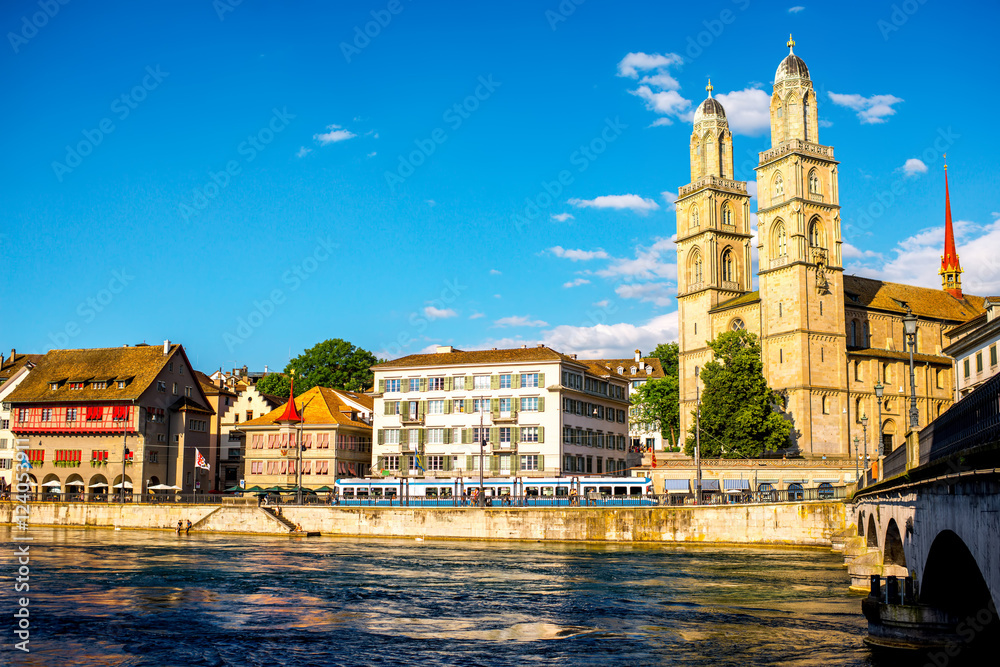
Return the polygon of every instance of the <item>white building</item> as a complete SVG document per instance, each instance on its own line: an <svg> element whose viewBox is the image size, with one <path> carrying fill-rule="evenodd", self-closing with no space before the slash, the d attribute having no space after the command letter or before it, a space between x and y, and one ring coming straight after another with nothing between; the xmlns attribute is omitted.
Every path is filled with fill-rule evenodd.
<svg viewBox="0 0 1000 667"><path fill-rule="evenodd" d="M946 332L951 342L942 352L954 358L954 374L956 381L954 401L960 400L988 379L1000 372L998 361L998 347L1000 347L1000 297L985 297L984 304L984 313Z"/></svg>
<svg viewBox="0 0 1000 667"><path fill-rule="evenodd" d="M636 393L640 387L650 381L663 379L665 375L661 360L655 357L641 357L641 351L637 349L632 359L614 359L594 360L600 364L606 366L628 380L630 397ZM664 437L660 432L652 428L650 424L642 423L636 419L636 408L629 408L629 424L630 442L633 450L638 449L645 451L664 451L670 444L669 439ZM679 434L674 434L675 439L680 438Z"/></svg>
<svg viewBox="0 0 1000 667"><path fill-rule="evenodd" d="M44 355L18 355L15 350L11 350L11 356L7 360L0 354L0 485L4 489L9 488L13 480L13 456L15 448L15 435L10 431L11 407L7 401L7 397L27 375L34 367L35 363Z"/></svg>
<svg viewBox="0 0 1000 667"><path fill-rule="evenodd" d="M567 474L598 474L621 471L626 468L627 440L628 381L622 376L601 364L564 355L545 347L464 351L441 345L436 353L412 355L374 366L375 382L373 469L382 474L447 476L478 473L482 467L485 474L533 476Z"/></svg>

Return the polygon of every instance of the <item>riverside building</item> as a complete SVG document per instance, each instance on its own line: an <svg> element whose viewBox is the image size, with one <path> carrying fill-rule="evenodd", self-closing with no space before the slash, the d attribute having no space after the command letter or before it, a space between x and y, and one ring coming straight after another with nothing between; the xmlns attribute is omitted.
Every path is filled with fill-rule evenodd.
<svg viewBox="0 0 1000 667"><path fill-rule="evenodd" d="M483 473L494 476L539 476L616 473L626 469L627 441L628 380L599 362L579 360L541 345L521 348L466 351L439 345L436 353L411 355L371 367L375 376L375 441L373 455L374 471L383 475L452 477Z"/></svg>

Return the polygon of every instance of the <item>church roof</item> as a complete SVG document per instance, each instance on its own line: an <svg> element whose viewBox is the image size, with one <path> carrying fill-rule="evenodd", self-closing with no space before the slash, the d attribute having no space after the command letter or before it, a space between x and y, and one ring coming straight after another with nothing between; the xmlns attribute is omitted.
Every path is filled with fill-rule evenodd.
<svg viewBox="0 0 1000 667"><path fill-rule="evenodd" d="M790 36L787 45L789 48L789 53L782 61L777 68L774 80L775 84L790 78L809 78L809 71L804 61L793 53L794 41Z"/></svg>
<svg viewBox="0 0 1000 667"><path fill-rule="evenodd" d="M844 274L845 303L850 306L876 309L905 315L907 304L918 317L961 322L965 322L983 312L983 297L965 295L960 299L954 297L946 291L888 282Z"/></svg>
<svg viewBox="0 0 1000 667"><path fill-rule="evenodd" d="M699 106L695 112L692 123L696 124L707 118L718 118L722 120L726 119L725 110L719 101L712 97L712 93L713 87L710 80L706 88L708 96Z"/></svg>
<svg viewBox="0 0 1000 667"><path fill-rule="evenodd" d="M712 313L758 302L760 301L760 295L759 291L753 291L726 301L721 302L708 311Z"/></svg>
<svg viewBox="0 0 1000 667"><path fill-rule="evenodd" d="M884 359L886 358L904 361L909 361L909 352L875 348L864 348L860 349L848 349L847 352L848 357L857 356L870 357ZM913 357L915 362L924 363L932 363L951 366L953 361L952 357L919 353L914 353Z"/></svg>

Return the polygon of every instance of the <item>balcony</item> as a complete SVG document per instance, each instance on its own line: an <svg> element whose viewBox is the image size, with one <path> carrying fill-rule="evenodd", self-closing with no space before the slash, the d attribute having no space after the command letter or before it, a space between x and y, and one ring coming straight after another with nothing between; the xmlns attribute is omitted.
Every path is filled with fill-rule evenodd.
<svg viewBox="0 0 1000 667"><path fill-rule="evenodd" d="M513 452L517 450L517 445L510 442L498 442L491 444L491 450L495 452Z"/></svg>
<svg viewBox="0 0 1000 667"><path fill-rule="evenodd" d="M824 202L824 196L820 193L809 192L808 195L808 199L812 201L820 202L820 203Z"/></svg>
<svg viewBox="0 0 1000 667"><path fill-rule="evenodd" d="M680 188L678 194L681 198L704 187L710 187L729 190L742 194L746 194L746 183L742 181L738 181L727 179L712 175L708 175Z"/></svg>
<svg viewBox="0 0 1000 667"><path fill-rule="evenodd" d="M734 291L742 291L738 283L733 281L721 281L721 287L723 290Z"/></svg>
<svg viewBox="0 0 1000 667"><path fill-rule="evenodd" d="M408 415L400 415L401 421L402 424L411 426L416 425L423 425L425 422L424 415L419 414L413 415L406 414Z"/></svg>
<svg viewBox="0 0 1000 667"><path fill-rule="evenodd" d="M491 419L494 424L500 424L517 423L517 411L506 413L499 413L501 412L492 413Z"/></svg>
<svg viewBox="0 0 1000 667"><path fill-rule="evenodd" d="M787 255L783 255L778 257L771 259L769 265L771 269L778 268L786 265L789 263L789 259Z"/></svg>

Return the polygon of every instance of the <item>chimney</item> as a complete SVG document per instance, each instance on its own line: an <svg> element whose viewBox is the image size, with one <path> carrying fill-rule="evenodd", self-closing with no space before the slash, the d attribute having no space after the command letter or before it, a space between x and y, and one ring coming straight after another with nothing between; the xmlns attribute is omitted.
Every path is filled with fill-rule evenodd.
<svg viewBox="0 0 1000 667"><path fill-rule="evenodd" d="M440 354L444 354L453 352L453 347L451 346L438 345L436 348L436 353Z"/></svg>
<svg viewBox="0 0 1000 667"><path fill-rule="evenodd" d="M16 349L12 348L11 350L10 361L14 361L16 358Z"/></svg>
<svg viewBox="0 0 1000 667"><path fill-rule="evenodd" d="M165 340L163 344L163 355L168 355L170 350L170 342L169 340Z"/></svg>
<svg viewBox="0 0 1000 667"><path fill-rule="evenodd" d="M264 366L264 370L263 372L265 376L268 374L268 366L266 365Z"/></svg>
<svg viewBox="0 0 1000 667"><path fill-rule="evenodd" d="M641 353L639 349L635 349L635 356L634 358L636 362L639 362L641 358Z"/></svg>
<svg viewBox="0 0 1000 667"><path fill-rule="evenodd" d="M0 368L2 368L4 364L4 357L1 352L0 355Z"/></svg>

